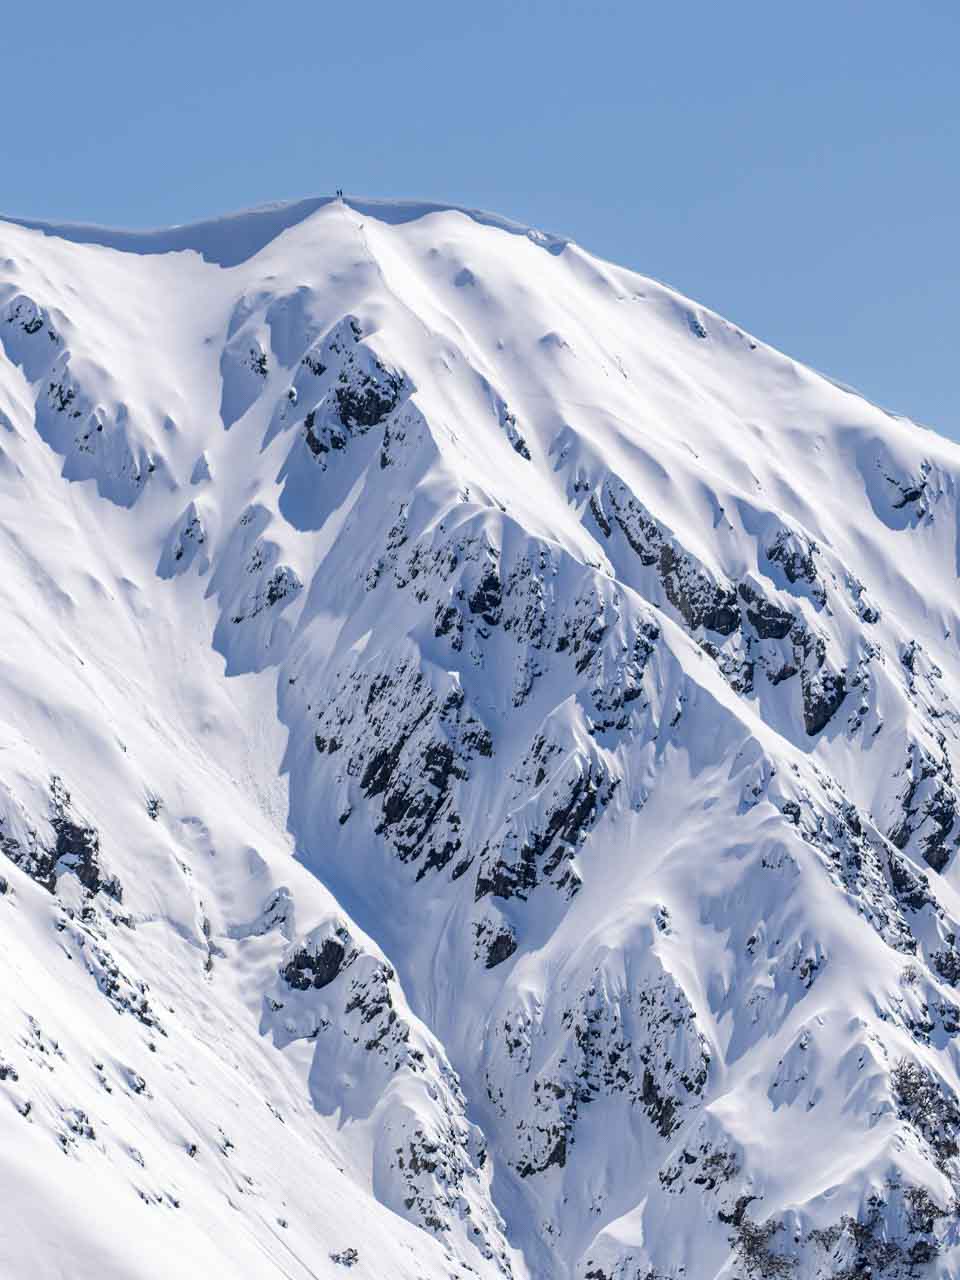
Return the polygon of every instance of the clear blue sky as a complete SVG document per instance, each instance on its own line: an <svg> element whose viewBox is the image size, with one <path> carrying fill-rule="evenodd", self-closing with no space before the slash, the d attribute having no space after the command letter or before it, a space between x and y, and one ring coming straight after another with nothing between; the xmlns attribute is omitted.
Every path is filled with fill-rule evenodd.
<svg viewBox="0 0 960 1280"><path fill-rule="evenodd" d="M593 251L671 283L789 352L918 420L960 438L957 293L960 184L960 0L785 2L497 0L374 0L328 3L323 0L165 0L157 5L114 0L19 0L3 7L3 135L0 210L14 214L144 227L187 220L271 200L344 190L370 196L422 197L474 205L571 236Z"/></svg>

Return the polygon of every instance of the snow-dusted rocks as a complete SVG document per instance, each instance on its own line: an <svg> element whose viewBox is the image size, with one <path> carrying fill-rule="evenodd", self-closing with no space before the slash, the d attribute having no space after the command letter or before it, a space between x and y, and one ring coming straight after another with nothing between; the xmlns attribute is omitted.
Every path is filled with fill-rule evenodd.
<svg viewBox="0 0 960 1280"><path fill-rule="evenodd" d="M130 407L117 397L113 379L105 367L66 346L63 331L73 329L65 317L55 324L48 311L23 294L14 294L0 308L0 331L7 357L19 366L35 391L35 423L37 432L64 458L63 475L72 480L95 479L101 495L121 505L132 506L159 464L153 435L131 420Z"/></svg>
<svg viewBox="0 0 960 1280"><path fill-rule="evenodd" d="M312 1102L323 1115L338 1114L357 1130L365 1129L372 1152L375 1194L390 1208L438 1236L467 1266L480 1259L493 1263L506 1275L512 1275L501 1219L490 1198L486 1144L479 1129L467 1120L461 1087L439 1044L408 1010L392 968L369 942L354 935L340 917L317 926L290 947L273 989L266 994L261 1029L281 1047L299 1038L316 1045L309 1078Z"/></svg>
<svg viewBox="0 0 960 1280"><path fill-rule="evenodd" d="M157 572L160 577L167 578L188 571L195 563L199 574L205 573L210 564L202 550L207 540L207 534L200 507L195 500L191 500L171 530L158 563Z"/></svg>
<svg viewBox="0 0 960 1280"><path fill-rule="evenodd" d="M572 243L461 209L316 201L159 234L0 226L0 525L5 646L0 671L0 1272L97 1278L386 1276L425 1280L713 1280L952 1277L960 1264L960 948L957 538L960 450L792 363L674 292L591 257Z"/></svg>

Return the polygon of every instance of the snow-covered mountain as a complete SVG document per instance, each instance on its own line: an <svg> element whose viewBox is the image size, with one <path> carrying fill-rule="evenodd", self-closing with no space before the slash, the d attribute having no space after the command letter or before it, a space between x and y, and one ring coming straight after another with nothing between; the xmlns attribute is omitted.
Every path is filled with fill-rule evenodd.
<svg viewBox="0 0 960 1280"><path fill-rule="evenodd" d="M709 1280L960 1275L960 870L958 866L960 447L871 405L663 286L594 258L573 243L455 207L314 200L152 234L0 222L0 850L0 1275L18 1280L365 1277L396 1280Z"/></svg>

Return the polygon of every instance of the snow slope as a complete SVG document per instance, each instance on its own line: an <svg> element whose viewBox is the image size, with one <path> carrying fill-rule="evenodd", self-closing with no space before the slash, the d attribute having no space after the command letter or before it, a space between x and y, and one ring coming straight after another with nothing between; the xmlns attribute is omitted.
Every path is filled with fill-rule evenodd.
<svg viewBox="0 0 960 1280"><path fill-rule="evenodd" d="M871 406L665 287L594 258L571 242L460 208L316 199L153 234L0 222L0 533L4 547L0 665L0 1274L16 1277L453 1277L594 1280L955 1275L960 1267L958 753L959 447Z"/></svg>

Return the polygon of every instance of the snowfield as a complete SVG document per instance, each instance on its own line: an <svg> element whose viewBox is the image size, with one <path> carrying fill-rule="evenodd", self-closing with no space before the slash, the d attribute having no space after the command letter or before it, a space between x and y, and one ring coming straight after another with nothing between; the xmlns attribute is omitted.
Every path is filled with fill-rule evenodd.
<svg viewBox="0 0 960 1280"><path fill-rule="evenodd" d="M14 1280L300 1280L347 1275L378 1280L712 1280L950 1277L960 1274L960 827L955 769L960 768L960 446L874 407L666 287L593 257L574 243L462 208L317 199L150 234L0 221L0 1276Z"/></svg>

